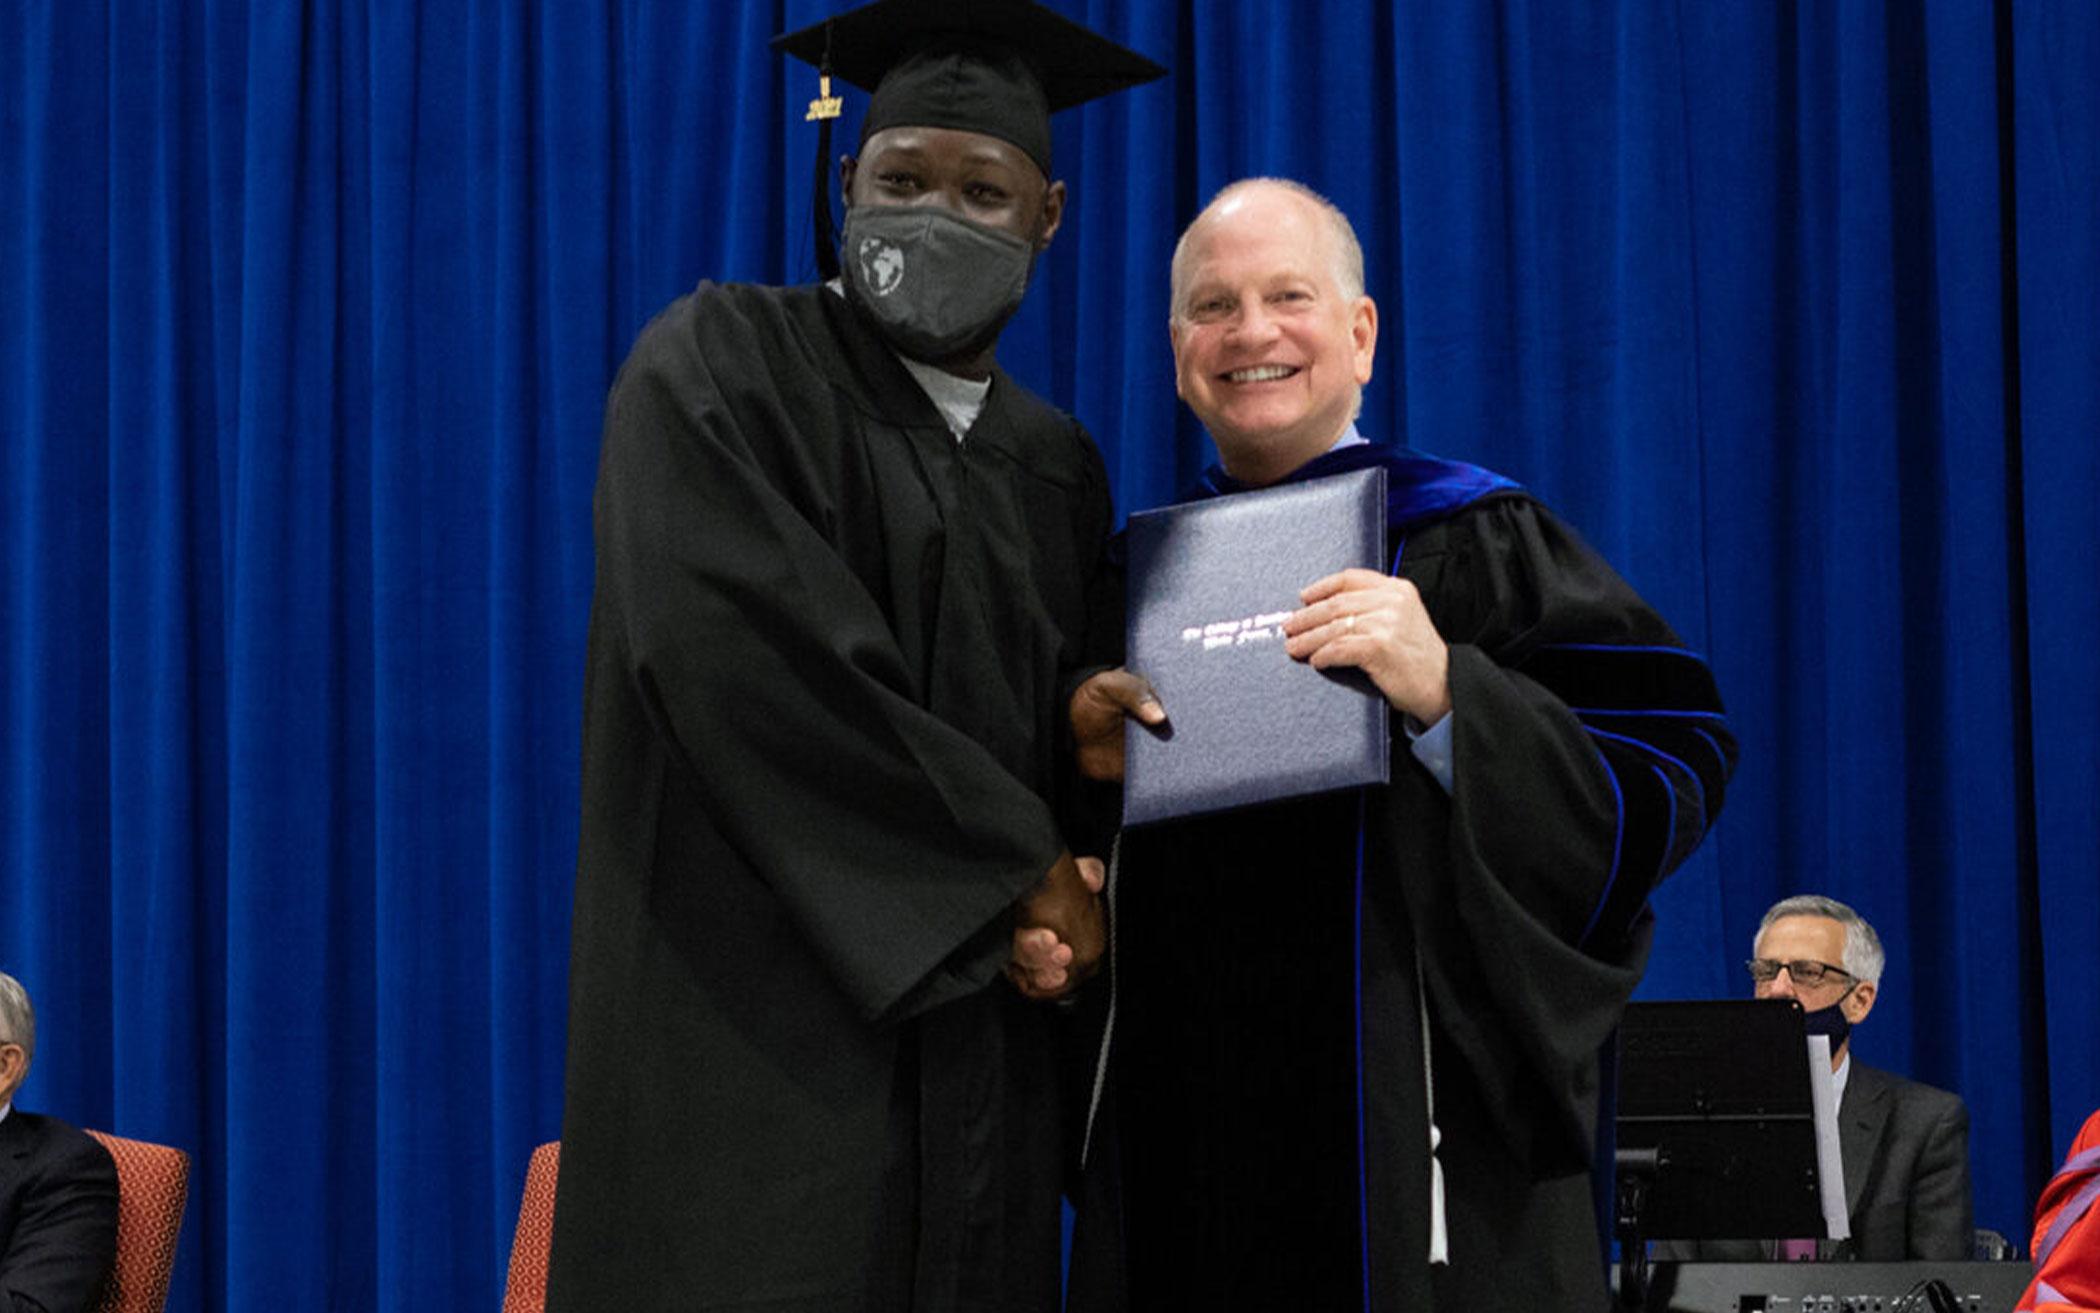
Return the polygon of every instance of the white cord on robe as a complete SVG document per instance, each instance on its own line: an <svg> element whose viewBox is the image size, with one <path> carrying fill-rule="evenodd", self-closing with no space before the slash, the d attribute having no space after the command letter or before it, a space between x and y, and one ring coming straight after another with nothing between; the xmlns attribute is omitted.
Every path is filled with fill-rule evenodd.
<svg viewBox="0 0 2100 1313"><path fill-rule="evenodd" d="M1080 1164L1083 1170L1088 1160L1097 1112L1104 1090L1116 1014L1117 971L1116 964L1116 918L1114 905L1120 849L1120 830L1112 840L1105 877L1103 896L1107 921L1107 962L1109 998L1093 1083L1087 1109Z"/></svg>
<svg viewBox="0 0 2100 1313"><path fill-rule="evenodd" d="M1450 1264L1443 1170L1437 1155L1442 1135L1435 1121L1431 1035L1426 988L1418 943L1416 964L1417 990L1420 1010L1426 1105L1428 1113L1430 1156L1430 1229L1428 1260L1431 1264Z"/></svg>

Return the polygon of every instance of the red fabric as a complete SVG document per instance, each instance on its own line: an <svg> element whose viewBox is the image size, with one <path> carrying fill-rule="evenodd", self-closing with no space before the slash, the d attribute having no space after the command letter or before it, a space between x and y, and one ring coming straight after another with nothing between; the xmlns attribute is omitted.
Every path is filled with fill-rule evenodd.
<svg viewBox="0 0 2100 1313"><path fill-rule="evenodd" d="M2037 1268L2035 1278L2016 1306L2016 1313L2100 1313L2100 1207L2092 1207L2066 1231L2053 1252ZM2081 1172L2060 1171L2045 1188L2037 1206L2034 1244L2037 1251L2059 1213L2094 1175L2090 1170ZM2096 1111L2085 1123L2067 1155L2067 1161L2100 1146L2100 1111ZM2056 1297L2042 1298L2046 1286Z"/></svg>
<svg viewBox="0 0 2100 1313"><path fill-rule="evenodd" d="M539 1145L530 1156L513 1246L502 1313L544 1313L546 1284L560 1151L559 1140Z"/></svg>
<svg viewBox="0 0 2100 1313"><path fill-rule="evenodd" d="M159 1313L165 1303L186 1202L190 1159L185 1152L171 1147L88 1130L113 1156L118 1180L118 1219L114 1266L97 1313Z"/></svg>

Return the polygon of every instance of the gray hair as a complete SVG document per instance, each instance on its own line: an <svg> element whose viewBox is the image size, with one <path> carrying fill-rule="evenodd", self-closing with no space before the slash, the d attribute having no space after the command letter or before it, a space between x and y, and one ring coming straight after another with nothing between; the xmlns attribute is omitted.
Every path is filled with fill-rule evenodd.
<svg viewBox="0 0 2100 1313"><path fill-rule="evenodd" d="M0 971L0 1043L16 1043L23 1048L26 1060L34 1057L35 1041L35 1016L27 991L14 977Z"/></svg>
<svg viewBox="0 0 2100 1313"><path fill-rule="evenodd" d="M1216 193L1183 232L1177 242L1170 267L1170 318L1179 319L1186 274L1186 254L1190 236L1212 211L1243 192L1260 186L1280 189L1310 203L1323 219L1328 228L1336 281L1345 296L1352 299L1365 294L1364 260L1361 245L1347 216L1327 198L1302 183L1284 177L1250 177L1229 184Z"/></svg>
<svg viewBox="0 0 2100 1313"><path fill-rule="evenodd" d="M1764 914L1753 940L1753 946L1776 921L1787 916L1816 916L1836 921L1845 929L1845 939L1841 967L1857 980L1877 985L1885 964L1885 955L1879 936L1868 922L1848 905L1823 895L1796 895L1777 902Z"/></svg>

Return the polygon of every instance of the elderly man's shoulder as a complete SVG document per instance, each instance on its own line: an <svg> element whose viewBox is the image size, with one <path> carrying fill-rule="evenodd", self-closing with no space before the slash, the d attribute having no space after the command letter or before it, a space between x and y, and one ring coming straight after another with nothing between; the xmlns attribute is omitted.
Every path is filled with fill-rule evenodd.
<svg viewBox="0 0 2100 1313"><path fill-rule="evenodd" d="M1886 1096L1899 1116L1922 1121L1936 1121L1957 1118L1964 1122L1967 1118L1966 1104L1959 1094L1879 1068L1855 1061L1855 1067L1849 1078L1852 1087L1865 1096Z"/></svg>
<svg viewBox="0 0 2100 1313"><path fill-rule="evenodd" d="M21 1180L50 1179L115 1182L115 1165L108 1150L92 1135L58 1118L15 1108L0 1124L0 1154L11 1155L21 1168Z"/></svg>

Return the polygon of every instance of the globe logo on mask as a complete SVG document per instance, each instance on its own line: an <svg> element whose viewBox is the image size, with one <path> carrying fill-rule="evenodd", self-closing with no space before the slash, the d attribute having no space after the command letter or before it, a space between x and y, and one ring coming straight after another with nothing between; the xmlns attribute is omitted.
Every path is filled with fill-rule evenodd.
<svg viewBox="0 0 2100 1313"><path fill-rule="evenodd" d="M900 248L878 238L871 237L862 241L857 248L857 256L860 264L863 285L877 296L887 296L901 284L904 271L904 253Z"/></svg>

